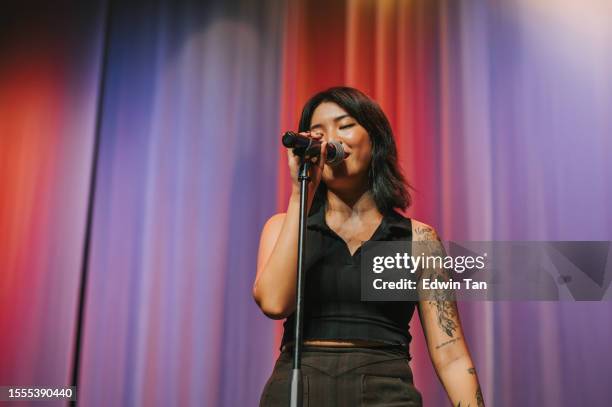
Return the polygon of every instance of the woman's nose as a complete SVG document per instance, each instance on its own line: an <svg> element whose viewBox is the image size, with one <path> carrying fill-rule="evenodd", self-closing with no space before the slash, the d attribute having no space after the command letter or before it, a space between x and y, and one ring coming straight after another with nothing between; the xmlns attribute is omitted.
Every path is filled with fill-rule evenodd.
<svg viewBox="0 0 612 407"><path fill-rule="evenodd" d="M314 130L316 131L312 131L311 136L319 138L322 140L325 140L326 138L325 132L321 130Z"/></svg>
<svg viewBox="0 0 612 407"><path fill-rule="evenodd" d="M333 129L319 129L321 130L316 130L316 134L317 133L321 136L321 140L327 141L328 143L334 141L341 143L343 142L342 137L338 131Z"/></svg>
<svg viewBox="0 0 612 407"><path fill-rule="evenodd" d="M327 142L333 142L331 141L341 142L341 136L335 130L331 130L326 134L326 138L325 136Z"/></svg>

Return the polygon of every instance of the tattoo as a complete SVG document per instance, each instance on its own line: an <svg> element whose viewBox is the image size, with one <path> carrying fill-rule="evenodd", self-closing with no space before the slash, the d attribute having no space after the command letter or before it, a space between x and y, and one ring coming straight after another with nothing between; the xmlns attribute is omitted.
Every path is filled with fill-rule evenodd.
<svg viewBox="0 0 612 407"><path fill-rule="evenodd" d="M423 294L429 298L429 305L435 306L438 326L448 335L451 339L458 328L458 321L454 295L453 290L442 289L434 290ZM414 235L413 240L419 242L419 245L427 255L441 258L445 258L445 250L436 233L431 227L421 226L414 227ZM449 281L449 274L443 270L436 269L435 266L424 270L418 274L419 280L426 278L435 281Z"/></svg>
<svg viewBox="0 0 612 407"><path fill-rule="evenodd" d="M478 386L475 396L476 397L477 407L484 407L484 401L480 386Z"/></svg>
<svg viewBox="0 0 612 407"><path fill-rule="evenodd" d="M437 317L437 321L439 326L448 336L452 338L454 333L457 329L458 326L456 321L457 315L454 303L450 301L446 301L441 299L436 301L429 301L430 304L436 307Z"/></svg>
<svg viewBox="0 0 612 407"><path fill-rule="evenodd" d="M476 401L477 403L477 407L484 407L484 401L480 386L479 384L475 394ZM471 367L467 369L468 373L472 375L476 375L476 371L474 367Z"/></svg>
<svg viewBox="0 0 612 407"><path fill-rule="evenodd" d="M429 256L439 256L444 257L445 253L444 248L439 237L436 233L432 228L428 227L417 226L414 230L413 242L417 242L419 248L425 248Z"/></svg>
<svg viewBox="0 0 612 407"><path fill-rule="evenodd" d="M414 230L416 238L413 238L413 240L426 241L438 241L440 240L434 230L430 227L417 226Z"/></svg>
<svg viewBox="0 0 612 407"><path fill-rule="evenodd" d="M429 302L430 305L435 307L438 325L451 339L458 327L458 320L456 306L453 293L451 290L439 289L428 294L433 297ZM448 278L443 274L434 272L428 272L425 274L433 280L444 281Z"/></svg>
<svg viewBox="0 0 612 407"><path fill-rule="evenodd" d="M449 340L438 345L437 345L435 349L438 349L447 345L449 345L456 342L457 341L461 339L461 337L457 337Z"/></svg>

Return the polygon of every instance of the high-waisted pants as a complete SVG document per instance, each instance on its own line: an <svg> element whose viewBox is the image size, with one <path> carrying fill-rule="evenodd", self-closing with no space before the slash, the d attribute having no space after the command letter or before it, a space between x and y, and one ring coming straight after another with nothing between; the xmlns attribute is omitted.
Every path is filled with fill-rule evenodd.
<svg viewBox="0 0 612 407"><path fill-rule="evenodd" d="M422 407L421 393L414 387L412 372L410 368L408 352L404 348L391 346L387 347L365 348L350 347L346 348L334 347L305 346L302 353L303 407L400 407ZM272 373L265 385L260 401L260 407L285 407L289 405L289 393L292 364L292 348L284 348L277 360Z"/></svg>

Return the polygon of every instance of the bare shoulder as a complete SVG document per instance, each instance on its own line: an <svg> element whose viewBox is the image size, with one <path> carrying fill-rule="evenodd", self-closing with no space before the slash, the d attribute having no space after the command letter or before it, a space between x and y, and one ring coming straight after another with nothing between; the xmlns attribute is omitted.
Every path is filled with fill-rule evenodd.
<svg viewBox="0 0 612 407"><path fill-rule="evenodd" d="M433 227L429 225L415 219L411 219L412 227L413 241L434 241L439 240L438 235Z"/></svg>
<svg viewBox="0 0 612 407"><path fill-rule="evenodd" d="M286 216L286 213L278 213L271 216L266 222L263 227L262 234L278 234L282 226Z"/></svg>

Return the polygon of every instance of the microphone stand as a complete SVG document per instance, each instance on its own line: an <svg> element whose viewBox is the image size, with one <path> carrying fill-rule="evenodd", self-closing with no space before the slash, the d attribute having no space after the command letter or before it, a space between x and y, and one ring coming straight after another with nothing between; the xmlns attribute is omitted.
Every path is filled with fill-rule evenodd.
<svg viewBox="0 0 612 407"><path fill-rule="evenodd" d="M290 407L302 407L303 397L303 381L301 367L301 360L303 329L303 311L305 275L303 268L305 241L305 230L307 218L308 186L310 179L308 174L310 166L310 160L304 156L304 150L297 149L301 159L298 177L300 184L300 200L298 246L297 273L296 308L295 312L293 364L292 369L290 391Z"/></svg>

